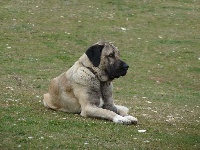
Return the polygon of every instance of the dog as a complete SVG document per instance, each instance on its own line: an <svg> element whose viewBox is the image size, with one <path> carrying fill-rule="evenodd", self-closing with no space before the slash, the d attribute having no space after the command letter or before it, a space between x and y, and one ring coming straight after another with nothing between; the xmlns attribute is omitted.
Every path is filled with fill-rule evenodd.
<svg viewBox="0 0 200 150"><path fill-rule="evenodd" d="M125 62L120 59L120 55L118 50L113 44L106 42L98 42L87 49L85 53L80 57L68 71L53 79L50 84L48 93L44 94L43 102L45 107L69 113L76 113L82 115L80 116L89 117L100 118L110 120L116 123L127 124L137 124L137 118L134 117L128 114L128 108L124 106L115 105L114 100L112 96L112 81L116 78L123 76L125 76L129 67Z"/></svg>

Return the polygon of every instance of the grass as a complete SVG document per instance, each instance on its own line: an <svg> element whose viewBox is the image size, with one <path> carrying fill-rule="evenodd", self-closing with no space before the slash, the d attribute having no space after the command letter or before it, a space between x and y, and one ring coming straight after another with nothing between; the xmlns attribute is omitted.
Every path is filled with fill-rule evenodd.
<svg viewBox="0 0 200 150"><path fill-rule="evenodd" d="M0 121L0 149L117 149L200 149L200 113L199 109L200 87L200 47L199 42L200 34L200 2L184 0L152 1L133 1L129 0L117 1L93 1L89 0L83 1L62 0L56 1L17 1L7 0L0 2L0 64L1 68L0 79L1 90L0 101L1 110ZM120 125L104 120L82 118L78 115L67 114L46 109L41 103L43 94L47 91L50 80L68 69L85 51L90 45L100 40L104 40L114 42L121 52L122 58L129 64L130 68L126 76L114 81L114 95L117 104L128 106L131 114L139 119L139 124L135 126ZM138 133L142 129L147 131L144 133Z"/></svg>

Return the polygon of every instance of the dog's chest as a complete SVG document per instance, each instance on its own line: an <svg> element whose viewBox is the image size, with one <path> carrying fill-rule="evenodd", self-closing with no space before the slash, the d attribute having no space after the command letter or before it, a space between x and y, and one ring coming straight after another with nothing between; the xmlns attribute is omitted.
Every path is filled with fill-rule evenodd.
<svg viewBox="0 0 200 150"><path fill-rule="evenodd" d="M101 108L104 104L104 102L102 98L102 97L100 97L99 106L97 106Z"/></svg>

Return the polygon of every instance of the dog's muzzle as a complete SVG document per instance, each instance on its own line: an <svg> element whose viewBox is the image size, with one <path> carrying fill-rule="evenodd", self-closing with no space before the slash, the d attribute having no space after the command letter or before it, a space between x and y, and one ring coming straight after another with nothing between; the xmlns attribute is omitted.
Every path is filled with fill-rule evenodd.
<svg viewBox="0 0 200 150"><path fill-rule="evenodd" d="M108 75L110 79L119 78L121 76L125 76L129 67L128 64L127 65L124 61L120 61L120 62L111 66L110 66L109 70L107 70Z"/></svg>

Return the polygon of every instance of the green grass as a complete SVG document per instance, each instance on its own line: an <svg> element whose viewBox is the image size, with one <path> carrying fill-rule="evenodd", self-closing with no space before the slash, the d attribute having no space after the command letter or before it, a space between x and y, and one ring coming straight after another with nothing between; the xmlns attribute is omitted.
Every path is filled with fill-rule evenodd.
<svg viewBox="0 0 200 150"><path fill-rule="evenodd" d="M200 1L183 0L153 1L130 0L112 1L108 0L96 1L89 0L81 1L66 0L52 1L18 1L6 0L0 2L0 65L1 69L0 76L1 93L0 98L0 149L4 150L11 149L171 149L200 149L200 57L200 17ZM139 124L135 126L129 126L117 124L104 120L92 119L86 119L80 116L46 109L41 102L43 94L47 92L49 81L68 69L86 50L89 46L100 40L111 41L118 47L124 60L129 64L130 68L126 76L114 81L114 95L117 104L128 106L130 110L130 114L138 118ZM138 133L142 129L146 129L146 133Z"/></svg>

